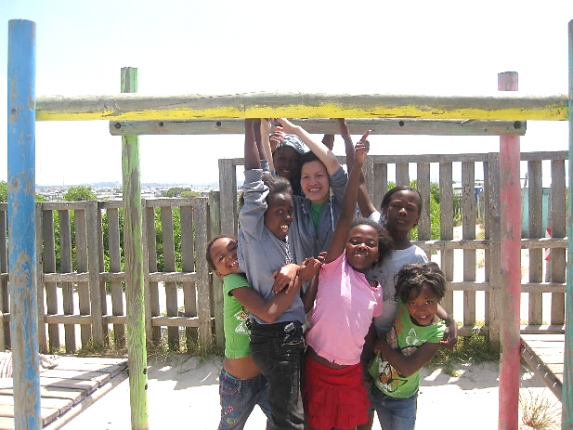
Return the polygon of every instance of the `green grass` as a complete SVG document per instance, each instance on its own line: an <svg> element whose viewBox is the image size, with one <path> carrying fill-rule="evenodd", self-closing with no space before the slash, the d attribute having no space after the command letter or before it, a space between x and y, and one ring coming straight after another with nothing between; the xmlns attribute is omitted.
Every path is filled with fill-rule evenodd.
<svg viewBox="0 0 573 430"><path fill-rule="evenodd" d="M522 424L527 428L541 430L561 429L561 418L560 405L556 402L550 400L542 394L536 394L529 390L520 390L519 400Z"/></svg>
<svg viewBox="0 0 573 430"><path fill-rule="evenodd" d="M456 345L453 350L441 348L428 364L427 366L431 368L442 368L444 372L453 376L460 376L455 365L464 364L476 364L488 361L498 361L500 356L500 349L498 345L490 342L486 336L475 333L467 337L460 337Z"/></svg>

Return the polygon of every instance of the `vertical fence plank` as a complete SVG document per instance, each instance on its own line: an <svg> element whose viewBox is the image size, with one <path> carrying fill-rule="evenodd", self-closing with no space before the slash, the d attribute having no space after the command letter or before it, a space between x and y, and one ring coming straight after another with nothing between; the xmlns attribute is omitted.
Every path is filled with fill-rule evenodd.
<svg viewBox="0 0 573 430"><path fill-rule="evenodd" d="M105 271L103 236L103 224L102 219L101 202L98 202L98 209L96 213L97 219L96 225L97 229L97 234L99 258L99 272L101 273ZM107 315L107 293L105 280L100 275L99 292L100 290L101 314L103 315ZM102 332L105 346L108 346L109 342L109 330L107 324L104 324L102 319Z"/></svg>
<svg viewBox="0 0 573 430"><path fill-rule="evenodd" d="M75 211L75 233L76 253L76 269L78 273L84 273L88 271L88 253L87 238L86 215L86 208ZM80 315L90 315L90 301L89 282L78 282L78 293L79 309ZM82 324L80 329L81 331L81 341L83 349L93 342L92 335L92 329L90 324Z"/></svg>
<svg viewBox="0 0 573 430"><path fill-rule="evenodd" d="M440 202L440 234L441 240L453 240L453 204L452 169L452 163L448 162L441 162L439 166ZM453 280L454 268L454 250L445 250L440 252L440 265L447 281L450 282ZM449 289L441 302L444 309L453 316L453 292Z"/></svg>
<svg viewBox="0 0 573 430"><path fill-rule="evenodd" d="M72 252L71 235L70 210L59 210L60 234L60 271L63 273L72 273ZM73 296L73 286L71 282L61 283L63 304L63 311L65 315L74 315ZM64 324L65 336L65 345L67 353L72 353L76 351L75 332L75 324Z"/></svg>
<svg viewBox="0 0 573 430"><path fill-rule="evenodd" d="M551 174L552 180L551 184L550 207L550 226L553 238L562 238L566 236L566 223L567 207L566 209L567 196L565 184L566 177L565 172L565 162L562 160L553 160L551 163ZM563 248L555 248L551 250L549 264L550 280L554 283L562 283L566 282L566 250ZM562 325L565 321L565 293L551 293L551 311L550 324Z"/></svg>
<svg viewBox="0 0 573 430"><path fill-rule="evenodd" d="M152 207L147 207L145 213L147 242L145 250L148 256L146 260L148 265L148 269L147 273L157 272L158 268L157 261L156 238L155 217L155 209ZM158 282L152 282L147 279L147 287L148 305L149 311L146 311L147 319L148 323L151 328L152 336L151 338L153 342L157 344L161 341L161 327L151 326L151 318L160 315L160 308L158 286Z"/></svg>
<svg viewBox="0 0 573 430"><path fill-rule="evenodd" d="M93 342L95 347L103 347L104 343L104 338L100 284L100 256L98 232L97 224L99 219L98 214L99 209L98 202L88 202L86 210L88 257L89 285L90 293L90 308L92 319Z"/></svg>
<svg viewBox="0 0 573 430"><path fill-rule="evenodd" d="M487 299L489 335L491 341L496 342L500 342L501 338L501 293L502 295L501 286L501 220L500 197L500 162L498 153L489 153L487 167L487 197L486 201L489 209L486 213L486 237L489 241L490 245L489 250L486 255L489 257L489 266L486 265L486 276L488 277L491 287Z"/></svg>
<svg viewBox="0 0 573 430"><path fill-rule="evenodd" d="M529 177L528 186L528 199L529 203L528 207L529 221L529 238L540 238L544 236L543 231L542 210L543 206L542 177L542 166L541 161L528 161L528 173ZM543 249L529 249L529 282L542 282L543 254ZM529 293L529 307L528 324L537 325L542 324L542 293Z"/></svg>
<svg viewBox="0 0 573 430"><path fill-rule="evenodd" d="M171 207L161 207L161 214L163 246L164 268L165 272L175 272L175 250L173 228L173 215ZM177 316L178 309L177 302L177 286L175 282L164 282L165 295L167 316ZM172 349L177 349L179 345L179 331L178 327L168 327L168 340L169 344Z"/></svg>
<svg viewBox="0 0 573 430"><path fill-rule="evenodd" d="M409 163L397 163L396 166L396 186L409 186L410 182L409 171Z"/></svg>
<svg viewBox="0 0 573 430"><path fill-rule="evenodd" d="M462 230L463 239L468 240L474 240L476 237L475 233L476 225L476 207L475 203L476 199L475 188L475 164L472 162L462 162L462 213L463 217ZM475 326L476 320L476 291L464 291L464 326ZM476 250L463 250L463 277L464 281L475 281L476 277Z"/></svg>
<svg viewBox="0 0 573 430"><path fill-rule="evenodd" d="M220 202L221 233L224 234L237 235L237 218L236 207L237 191L236 168L232 159L220 159L218 163L219 167L219 188L221 197Z"/></svg>
<svg viewBox="0 0 573 430"><path fill-rule="evenodd" d="M110 272L114 273L121 272L120 230L119 223L119 209L115 208L107 208L108 230L108 243ZM111 290L112 312L113 316L124 316L123 282L119 281L111 281ZM115 343L122 348L126 346L125 331L125 324L114 324L113 327Z"/></svg>
<svg viewBox="0 0 573 430"><path fill-rule="evenodd" d="M223 320L223 304L224 300L223 293L223 284L221 279L212 272L211 278L212 282L212 293L214 309L215 329L215 340L218 348L223 348L225 342ZM211 191L209 195L209 235L208 240L212 239L220 234L221 225L220 220L220 193L216 191Z"/></svg>
<svg viewBox="0 0 573 430"><path fill-rule="evenodd" d="M371 157L367 159L362 168L362 171L366 187L366 188L372 196L372 192L375 188L376 184L376 179L374 171L374 162Z"/></svg>
<svg viewBox="0 0 573 430"><path fill-rule="evenodd" d="M45 302L43 277L42 248L42 202L37 202L35 209L36 229L35 233L36 249L36 253L37 305L38 337L39 353L48 353L46 329L44 322L45 310ZM3 245L0 238L0 271L4 273L3 259L5 258L5 241ZM4 212L0 210L0 237L6 238L5 233L6 226L4 221ZM8 340L5 336L3 320L0 329L2 332L1 336L2 350L4 350ZM4 295L3 284L0 293ZM0 300L0 305L3 301L3 297Z"/></svg>
<svg viewBox="0 0 573 430"><path fill-rule="evenodd" d="M42 213L43 239L44 248L43 257L43 268L45 273L52 273L56 272L55 244L53 211L47 210ZM45 284L46 294L46 310L48 315L58 314L57 287L56 283L51 282ZM48 324L48 338L50 351L57 351L60 347L59 330L57 324Z"/></svg>
<svg viewBox="0 0 573 430"><path fill-rule="evenodd" d="M35 73L36 69L35 48L36 31L34 22L22 20L10 20L9 25L8 85L8 180L9 265L10 305L10 326L12 334L14 421L16 430L24 429L33 430L42 429L40 398L39 357L37 332L35 206Z"/></svg>
<svg viewBox="0 0 573 430"><path fill-rule="evenodd" d="M183 272L193 272L195 263L194 254L194 240L193 217L193 206L180 206L181 234L181 260ZM197 304L196 285L192 282L183 282L185 317L197 317ZM194 343L198 342L198 330L194 328L186 328L186 339L188 351L191 351ZM194 204L194 198L190 201ZM197 258L203 258L201 255Z"/></svg>
<svg viewBox="0 0 573 430"><path fill-rule="evenodd" d="M521 348L520 335L520 314L521 268L520 262L521 242L520 165L520 141L518 136L500 136L500 197L501 219L501 287L502 291L501 336L502 346L499 389L499 430L517 429L518 411L520 357ZM498 89L502 91L517 91L517 73L513 72L499 73Z"/></svg>
<svg viewBox="0 0 573 430"><path fill-rule="evenodd" d="M372 189L368 188L369 193L372 201L375 207L380 210L382 200L384 196L388 190L388 182L387 163L374 164L374 185Z"/></svg>
<svg viewBox="0 0 573 430"><path fill-rule="evenodd" d="M418 163L417 168L417 188L422 197L422 212L418 224L418 236L419 240L431 240L431 229L430 206L430 163ZM425 250L427 254L429 252Z"/></svg>
<svg viewBox="0 0 573 430"><path fill-rule="evenodd" d="M199 345L201 350L210 350L212 345L211 314L211 304L209 282L209 271L205 258L197 259L196 270L196 274L198 297L199 331ZM207 209L207 198L197 198L195 208L196 232L196 250L198 255L205 255L207 243L208 226Z"/></svg>
<svg viewBox="0 0 573 430"><path fill-rule="evenodd" d="M139 138L135 136L122 136L122 163L123 199L125 214L124 232L126 277L127 328L129 379L130 393L131 423L133 429L144 430L149 428L148 415L147 380L147 359L145 321L144 260L143 256L142 211L139 151ZM126 93L137 92L138 83L137 76L137 68L121 68L121 92Z"/></svg>

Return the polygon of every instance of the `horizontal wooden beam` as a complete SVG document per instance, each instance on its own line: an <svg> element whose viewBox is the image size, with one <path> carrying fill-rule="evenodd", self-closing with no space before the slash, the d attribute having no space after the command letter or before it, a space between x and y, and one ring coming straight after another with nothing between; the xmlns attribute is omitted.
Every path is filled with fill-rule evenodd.
<svg viewBox="0 0 573 430"><path fill-rule="evenodd" d="M64 96L38 97L36 107L36 121L108 120L143 120L288 117L297 118L393 118L499 120L523 121L528 120L568 120L569 101L565 95L549 96L528 96L509 93L475 96L460 96L349 94L253 93L249 94L153 96L137 94L123 94L107 96L86 96L68 97Z"/></svg>
<svg viewBox="0 0 573 430"><path fill-rule="evenodd" d="M453 136L483 136L514 135L523 136L526 132L526 121L488 121L466 120L430 120L403 118L374 118L370 119L347 119L348 126L351 134L362 134L367 130L372 130L371 134L382 135L430 135ZM139 121L110 121L109 128L111 135L205 135L228 134L244 134L244 119L211 119L209 120L169 120ZM300 119L292 122L299 125L312 134L339 134L338 123L333 119Z"/></svg>

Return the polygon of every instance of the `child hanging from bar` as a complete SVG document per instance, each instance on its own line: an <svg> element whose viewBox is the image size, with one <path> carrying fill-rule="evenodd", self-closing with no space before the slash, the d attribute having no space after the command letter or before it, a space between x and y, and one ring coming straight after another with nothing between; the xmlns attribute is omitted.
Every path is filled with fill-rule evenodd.
<svg viewBox="0 0 573 430"><path fill-rule="evenodd" d="M273 296L273 272L294 262L289 246L288 236L293 217L294 208L290 183L284 179L263 175L255 132L261 125L253 120L245 120L245 179L243 187L243 197L244 203L239 214L240 224L238 246L238 257L239 265L244 271L251 286L265 301ZM300 375L304 350L305 346L302 327L305 321L305 312L301 296L296 294L290 306L273 323L269 323L255 315L251 315L251 342L250 347L253 360L261 372L267 379L269 385L268 398L271 414L267 424L267 429L304 429L304 416L300 391ZM290 284L286 289L294 287Z"/></svg>

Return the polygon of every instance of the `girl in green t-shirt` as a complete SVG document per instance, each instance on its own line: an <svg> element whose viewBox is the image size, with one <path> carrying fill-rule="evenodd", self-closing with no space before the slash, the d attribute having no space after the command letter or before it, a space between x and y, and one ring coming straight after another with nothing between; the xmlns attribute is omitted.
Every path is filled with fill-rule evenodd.
<svg viewBox="0 0 573 430"><path fill-rule="evenodd" d="M431 262L423 264L408 264L401 269L396 278L396 293L395 297L398 302L398 313L393 326L386 337L378 338L374 350L378 353L369 370L374 379L371 398L378 415L381 427L385 430L399 429L403 430L414 429L415 425L417 405L417 397L420 379L419 370L430 361L439 349L447 325L437 317L438 304L445 295L446 285L445 277L437 264Z"/></svg>

